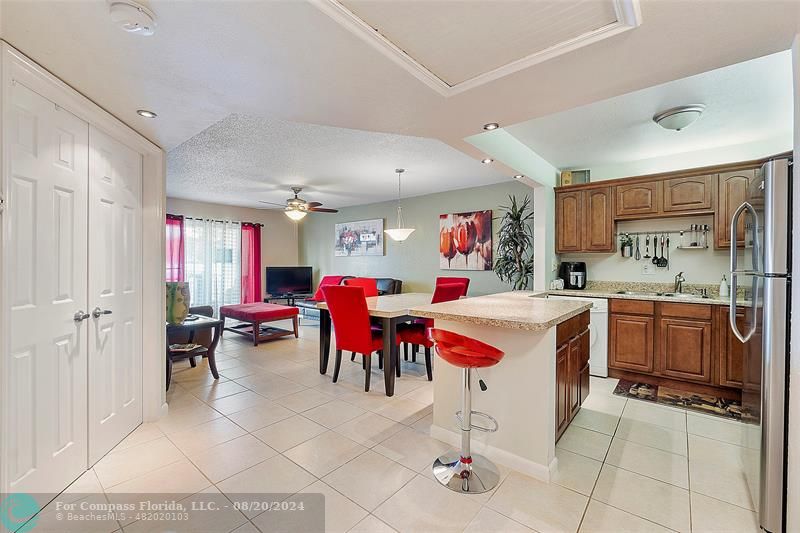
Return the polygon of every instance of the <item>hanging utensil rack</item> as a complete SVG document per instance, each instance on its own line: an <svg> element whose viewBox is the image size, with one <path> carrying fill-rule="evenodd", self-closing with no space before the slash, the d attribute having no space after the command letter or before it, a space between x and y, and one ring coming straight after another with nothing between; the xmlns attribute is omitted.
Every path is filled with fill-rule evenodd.
<svg viewBox="0 0 800 533"><path fill-rule="evenodd" d="M615 234L618 238L621 236L635 236L658 235L670 236L679 235L683 233L685 237L690 236L694 231L697 235L704 234L702 240L707 244L703 245L679 245L675 246L676 249L687 250L701 250L708 249L709 237L713 228L709 225L698 224L696 228L671 229L665 230L637 231L620 231Z"/></svg>

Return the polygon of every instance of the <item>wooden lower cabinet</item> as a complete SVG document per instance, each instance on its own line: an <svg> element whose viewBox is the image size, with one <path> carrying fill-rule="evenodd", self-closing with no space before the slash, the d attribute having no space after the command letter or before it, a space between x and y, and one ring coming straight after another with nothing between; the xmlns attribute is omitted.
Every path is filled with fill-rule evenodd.
<svg viewBox="0 0 800 533"><path fill-rule="evenodd" d="M556 411L556 441L560 437L579 410L581 405L589 394L590 381L589 374L589 317L588 312L573 318L557 326L556 371L556 399L555 403Z"/></svg>
<svg viewBox="0 0 800 533"><path fill-rule="evenodd" d="M690 319L662 318L659 322L660 340L659 353L661 374L670 378L707 383L711 383L712 333L712 325L710 321Z"/></svg>
<svg viewBox="0 0 800 533"><path fill-rule="evenodd" d="M625 370L648 373L653 371L654 353L654 318L650 316L616 314L612 313L609 318L610 333L609 338L609 366Z"/></svg>
<svg viewBox="0 0 800 533"><path fill-rule="evenodd" d="M718 349L718 381L720 386L741 388L743 384L744 345L733 333L729 323L729 308L720 306L718 313L718 333L717 337ZM743 308L737 308L736 315L736 322L741 332L747 328L745 321L745 312Z"/></svg>

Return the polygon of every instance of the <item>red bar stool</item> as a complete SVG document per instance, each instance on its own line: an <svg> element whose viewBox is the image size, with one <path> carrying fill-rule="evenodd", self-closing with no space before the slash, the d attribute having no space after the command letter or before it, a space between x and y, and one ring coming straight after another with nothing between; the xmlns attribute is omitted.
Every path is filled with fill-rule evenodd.
<svg viewBox="0 0 800 533"><path fill-rule="evenodd" d="M472 429L490 432L498 431L497 421L489 415L471 409L471 369L491 367L497 364L504 356L504 352L492 346L472 338L441 329L431 328L428 337L433 341L436 353L447 362L462 369L462 410L455 414L460 421L461 437L461 450L440 456L433 464L433 474L440 483L457 492L475 494L486 492L495 487L499 481L499 471L493 463L483 456L471 454L470 437ZM489 427L472 424L472 414L487 418L493 425ZM481 381L481 388L485 391L485 386Z"/></svg>

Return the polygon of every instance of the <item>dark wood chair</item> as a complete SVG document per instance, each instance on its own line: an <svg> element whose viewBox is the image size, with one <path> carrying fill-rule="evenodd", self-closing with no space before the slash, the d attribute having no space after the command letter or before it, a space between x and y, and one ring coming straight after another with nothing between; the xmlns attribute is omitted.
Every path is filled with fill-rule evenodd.
<svg viewBox="0 0 800 533"><path fill-rule="evenodd" d="M194 343L203 346L206 350L198 350L182 356L181 353L171 353L172 359L188 357L191 367L196 367L195 357L200 356L206 356L208 347L209 348L213 340L213 329L208 328L196 331L197 332L173 331L168 334L168 345ZM189 314L213 317L213 308L210 306L196 306L189 309Z"/></svg>

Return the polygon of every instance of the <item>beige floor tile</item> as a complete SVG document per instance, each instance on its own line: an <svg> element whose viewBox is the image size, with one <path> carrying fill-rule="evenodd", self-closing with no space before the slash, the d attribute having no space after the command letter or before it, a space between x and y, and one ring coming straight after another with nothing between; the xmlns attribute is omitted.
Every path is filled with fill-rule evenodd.
<svg viewBox="0 0 800 533"><path fill-rule="evenodd" d="M577 454L561 449L556 449L556 456L558 462L557 467L553 474L552 482L585 495L590 496L602 466L602 462Z"/></svg>
<svg viewBox="0 0 800 533"><path fill-rule="evenodd" d="M361 521L348 532L351 533L396 533L396 531L387 524L376 517L370 514Z"/></svg>
<svg viewBox="0 0 800 533"><path fill-rule="evenodd" d="M328 431L286 451L284 455L316 476L322 477L366 451L366 448L349 439L334 432Z"/></svg>
<svg viewBox="0 0 800 533"><path fill-rule="evenodd" d="M684 456L688 456L687 441L687 436L685 432L669 429L665 427L649 423L627 418L622 418L615 434L615 438L626 440Z"/></svg>
<svg viewBox="0 0 800 533"><path fill-rule="evenodd" d="M270 403L248 408L244 410L229 415L228 418L246 430L252 432L294 415L294 413L286 408L275 403Z"/></svg>
<svg viewBox="0 0 800 533"><path fill-rule="evenodd" d="M433 414L431 413L413 423L410 427L411 427L416 431L426 435L430 435L430 430L433 423Z"/></svg>
<svg viewBox="0 0 800 533"><path fill-rule="evenodd" d="M534 531L527 527L486 507L483 507L464 531L464 533L528 533Z"/></svg>
<svg viewBox="0 0 800 533"><path fill-rule="evenodd" d="M406 425L410 425L432 412L432 405L418 402L404 397L400 397L389 402L374 412L380 415Z"/></svg>
<svg viewBox="0 0 800 533"><path fill-rule="evenodd" d="M261 533L256 526L251 523L253 522L247 522L241 526L230 533Z"/></svg>
<svg viewBox="0 0 800 533"><path fill-rule="evenodd" d="M641 400L629 400L622 415L626 419L631 419L658 425L669 429L686 432L686 415L685 411L673 408L655 404Z"/></svg>
<svg viewBox="0 0 800 533"><path fill-rule="evenodd" d="M296 393L278 398L275 402L295 412L300 413L329 402L336 399L332 396L312 388L309 388Z"/></svg>
<svg viewBox="0 0 800 533"><path fill-rule="evenodd" d="M610 445L612 437L606 434L586 429L572 423L563 434L557 444L557 449L562 449L588 457L599 461L603 461Z"/></svg>
<svg viewBox="0 0 800 533"><path fill-rule="evenodd" d="M341 425L333 430L366 447L372 447L390 437L405 428L405 426L397 422L374 413L368 412Z"/></svg>
<svg viewBox="0 0 800 533"><path fill-rule="evenodd" d="M281 455L276 455L217 484L218 488L224 493L229 495L258 493L262 494L275 493L292 494L315 482L316 478L286 458ZM251 517L260 513L252 512L246 512L246 516Z"/></svg>
<svg viewBox="0 0 800 533"><path fill-rule="evenodd" d="M757 513L701 494L692 492L691 497L691 504L692 530L696 533L760 533Z"/></svg>
<svg viewBox="0 0 800 533"><path fill-rule="evenodd" d="M171 411L178 410L190 407L198 407L204 405L203 401L192 394L178 384L173 384L168 393L166 399L168 406Z"/></svg>
<svg viewBox="0 0 800 533"><path fill-rule="evenodd" d="M720 417L687 413L686 418L686 424L690 434L717 440L740 446L746 445L745 424L732 420L726 420Z"/></svg>
<svg viewBox="0 0 800 533"><path fill-rule="evenodd" d="M155 440L164 436L164 434L155 423L144 423L140 425L133 431L121 442L113 450L118 451L129 447L134 446Z"/></svg>
<svg viewBox="0 0 800 533"><path fill-rule="evenodd" d="M183 516L179 519L171 520L167 519L156 521L140 521L125 525L124 529L125 533L161 533L170 531L201 532L220 532L239 531L239 527L247 524L247 518L232 506L215 488L211 488L190 496L181 500L181 504L189 509L188 516ZM212 505L216 506L214 511L192 510L206 508Z"/></svg>
<svg viewBox="0 0 800 533"><path fill-rule="evenodd" d="M322 478L325 482L367 510L372 511L416 476L415 472L379 454L369 450Z"/></svg>
<svg viewBox="0 0 800 533"><path fill-rule="evenodd" d="M578 412L571 423L571 425L598 432L608 435L613 435L615 431L620 418L619 416L592 410L582 407Z"/></svg>
<svg viewBox="0 0 800 533"><path fill-rule="evenodd" d="M580 528L580 533L671 533L669 529L596 500L591 500L588 506Z"/></svg>
<svg viewBox="0 0 800 533"><path fill-rule="evenodd" d="M102 486L106 489L185 458L178 448L165 437L118 451L115 450L105 456L94 466L94 470Z"/></svg>
<svg viewBox="0 0 800 533"><path fill-rule="evenodd" d="M222 417L191 428L183 431L171 434L168 437L184 454L190 457L224 442L240 437L246 433L243 429L226 418Z"/></svg>
<svg viewBox="0 0 800 533"><path fill-rule="evenodd" d="M154 493L169 494L194 494L212 485L207 478L187 459L183 459L177 462L150 472L141 476L112 487L106 491L111 501L115 501L115 494L150 494Z"/></svg>
<svg viewBox="0 0 800 533"><path fill-rule="evenodd" d="M194 368L187 367L185 370L179 370L173 369L172 379L172 383L177 383L187 388L193 388L203 386L209 386L214 384L229 381L225 378L215 379L211 373L205 361Z"/></svg>
<svg viewBox="0 0 800 533"><path fill-rule="evenodd" d="M621 415L628 401L625 397L602 394L590 394L580 408L617 416Z"/></svg>
<svg viewBox="0 0 800 533"><path fill-rule="evenodd" d="M458 532L463 531L480 510L480 505L422 476L417 476L375 510L373 514L400 532L431 532L435 531Z"/></svg>
<svg viewBox="0 0 800 533"><path fill-rule="evenodd" d="M271 405L271 401L253 391L245 390L246 391L208 402L208 405L223 414L227 416L251 407L262 406L267 406Z"/></svg>
<svg viewBox="0 0 800 533"><path fill-rule="evenodd" d="M613 378L605 378L594 376L590 376L590 395L595 393L611 395L619 382L619 379Z"/></svg>
<svg viewBox="0 0 800 533"><path fill-rule="evenodd" d="M252 435L247 434L189 456L191 460L214 484L242 471L276 455L278 453Z"/></svg>
<svg viewBox="0 0 800 533"><path fill-rule="evenodd" d="M239 366L220 371L221 375L231 380L235 380L247 376L254 375L260 372L262 369L255 365L244 362L241 362Z"/></svg>
<svg viewBox="0 0 800 533"><path fill-rule="evenodd" d="M85 472L65 489L61 496L72 494L84 496L88 494L101 493L103 492L103 487L93 469L90 469Z"/></svg>
<svg viewBox="0 0 800 533"><path fill-rule="evenodd" d="M268 426L252 433L253 435L261 440L277 451L283 452L325 432L329 430L326 428L300 415L295 415Z"/></svg>
<svg viewBox="0 0 800 533"><path fill-rule="evenodd" d="M434 391L432 382L427 382L422 386L417 388L407 393L402 397L427 405L433 405L433 393Z"/></svg>
<svg viewBox="0 0 800 533"><path fill-rule="evenodd" d="M88 511L82 511L81 507L109 505L105 495L101 493L90 495L77 501L66 500L62 497L58 497L40 512L35 519L35 525L29 528L28 531L52 533L69 533L73 532L88 533L108 533L120 529L120 524L115 519L108 517L95 520L69 520L64 510L64 504L75 505L75 514L79 516L88 516L92 514ZM4 527L2 531L9 531ZM96 514L102 518L101 513Z"/></svg>
<svg viewBox="0 0 800 533"><path fill-rule="evenodd" d="M500 513L537 531L568 532L576 532L588 500L587 497L553 483L546 483L513 471L494 493L487 506Z"/></svg>
<svg viewBox="0 0 800 533"><path fill-rule="evenodd" d="M350 530L368 515L367 511L340 493L321 481L316 482L300 491L301 494L320 493L325 497L325 531L332 533L343 533Z"/></svg>
<svg viewBox="0 0 800 533"><path fill-rule="evenodd" d="M349 391L338 396L339 399L357 406L363 409L374 412L395 399L394 397L389 397L381 390L372 389L368 392L364 392L363 389L353 391Z"/></svg>
<svg viewBox="0 0 800 533"><path fill-rule="evenodd" d="M687 489L689 488L688 471L688 461L686 457L629 441L622 440L614 437L606 459L606 463Z"/></svg>
<svg viewBox="0 0 800 533"><path fill-rule="evenodd" d="M717 464L689 459L689 485L692 491L701 494L715 498L746 509L755 510L755 507L745 473L742 469L729 467L721 467Z"/></svg>
<svg viewBox="0 0 800 533"><path fill-rule="evenodd" d="M689 492L684 489L606 464L602 469L594 490L592 498L674 530L684 532L690 532L690 515Z"/></svg>
<svg viewBox="0 0 800 533"><path fill-rule="evenodd" d="M337 399L304 412L304 416L330 429L332 429L365 413L363 409L348 403L338 400Z"/></svg>
<svg viewBox="0 0 800 533"><path fill-rule="evenodd" d="M413 430L412 428L407 428L388 438L371 449L417 472L426 466L432 465L436 458L451 449L450 445Z"/></svg>
<svg viewBox="0 0 800 533"><path fill-rule="evenodd" d="M178 432L223 416L219 412L205 405L194 407L188 407L183 409L169 410L167 415L158 420L157 425L164 433L168 434Z"/></svg>

